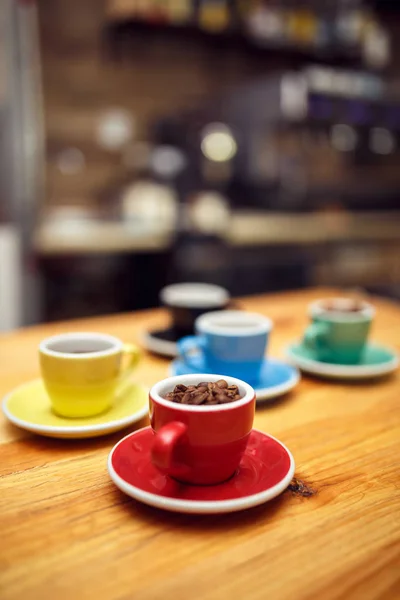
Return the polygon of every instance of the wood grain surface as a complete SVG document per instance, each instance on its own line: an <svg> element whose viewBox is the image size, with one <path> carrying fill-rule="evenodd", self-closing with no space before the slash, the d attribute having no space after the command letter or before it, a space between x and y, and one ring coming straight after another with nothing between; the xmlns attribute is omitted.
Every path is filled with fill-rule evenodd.
<svg viewBox="0 0 400 600"><path fill-rule="evenodd" d="M31 435L0 420L1 462L0 495L0 596L1 600L34 599L181 600L260 599L400 599L400 481L399 472L400 430L400 373L383 380L353 384L304 378L296 390L276 403L257 410L255 426L280 438L291 450L297 463L296 476L316 492L307 498L289 490L274 501L250 511L222 516L195 516L171 514L140 505L117 490L107 477L106 460L110 449L127 431L99 439L80 441L53 440ZM142 329L167 322L163 311L146 312L34 327L0 337L0 395L4 395L13 387L38 375L37 342L49 335L72 330L102 331L119 336L127 341L139 341ZM275 322L270 352L277 357L289 341L300 336L307 321L305 307L310 300L330 294L331 290L313 290L241 300L243 307L269 315ZM400 308L387 301L376 300L377 316L372 338L399 347ZM168 362L145 353L136 377L148 385L166 376Z"/></svg>

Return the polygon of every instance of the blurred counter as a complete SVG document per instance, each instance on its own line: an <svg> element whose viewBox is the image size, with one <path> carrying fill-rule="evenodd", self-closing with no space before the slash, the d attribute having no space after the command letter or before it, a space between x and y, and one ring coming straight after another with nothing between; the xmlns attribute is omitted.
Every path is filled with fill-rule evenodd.
<svg viewBox="0 0 400 600"><path fill-rule="evenodd" d="M234 295L247 294L305 287L316 284L363 288L395 297L400 295L400 211L388 213L357 213L331 212L286 214L252 210L236 210L222 220L222 235L200 234L198 230L189 228L182 213L172 224L159 216L157 220L136 218L129 221L103 220L69 210L56 218L49 215L35 231L34 246L41 283L42 319L48 321L107 313L123 312L158 305L159 290L170 281L201 281L223 285ZM216 220L215 212L211 211L212 220Z"/></svg>
<svg viewBox="0 0 400 600"><path fill-rule="evenodd" d="M258 211L241 211L233 214L229 237L229 242L236 246L276 245L283 244L317 244L329 242L352 241L361 241L400 240L400 212L392 213L348 213L344 212L330 213L293 214L269 213Z"/></svg>
<svg viewBox="0 0 400 600"><path fill-rule="evenodd" d="M172 233L168 231L162 231L158 228L141 231L123 223L99 221L77 226L60 228L44 223L35 230L33 243L35 252L42 256L54 256L76 254L113 254L160 251L168 249L172 243Z"/></svg>
<svg viewBox="0 0 400 600"><path fill-rule="evenodd" d="M382 213L374 212L344 213L279 213L245 210L232 213L225 235L225 240L230 246L239 247L293 245L310 245L345 242L400 242L400 211ZM36 230L34 236L34 250L37 254L49 256L76 254L100 254L153 252L161 252L171 248L174 242L175 232L170 229L163 229L161 225L144 227L128 223L94 220L60 224L43 221Z"/></svg>

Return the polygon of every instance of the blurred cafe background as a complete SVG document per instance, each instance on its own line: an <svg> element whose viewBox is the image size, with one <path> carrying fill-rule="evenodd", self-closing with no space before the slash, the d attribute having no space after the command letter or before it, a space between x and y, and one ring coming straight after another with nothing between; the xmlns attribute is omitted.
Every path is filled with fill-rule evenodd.
<svg viewBox="0 0 400 600"><path fill-rule="evenodd" d="M394 1L330 0L0 0L0 331L37 322L156 307L160 289L170 282L195 281L221 284L237 295L296 289L319 284L362 289L400 300L400 3Z"/></svg>

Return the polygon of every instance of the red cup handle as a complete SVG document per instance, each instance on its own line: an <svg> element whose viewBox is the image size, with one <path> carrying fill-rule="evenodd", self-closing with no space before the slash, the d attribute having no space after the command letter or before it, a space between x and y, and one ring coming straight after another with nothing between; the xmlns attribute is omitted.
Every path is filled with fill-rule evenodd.
<svg viewBox="0 0 400 600"><path fill-rule="evenodd" d="M182 457L184 450L183 443L187 430L187 426L181 422L175 421L167 424L160 428L155 434L151 452L151 458L154 465L162 472L170 476L178 478L186 475L189 471L189 466L183 462Z"/></svg>

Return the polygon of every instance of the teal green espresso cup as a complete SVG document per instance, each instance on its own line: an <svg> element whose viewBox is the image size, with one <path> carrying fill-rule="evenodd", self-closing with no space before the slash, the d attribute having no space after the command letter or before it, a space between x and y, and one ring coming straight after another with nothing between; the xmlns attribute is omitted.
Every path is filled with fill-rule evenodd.
<svg viewBox="0 0 400 600"><path fill-rule="evenodd" d="M309 308L309 312L312 322L305 332L303 342L308 349L312 351L316 358L321 361L339 364L355 364L359 363L366 345L375 310L369 303L343 298L332 298L334 299L320 300L312 303Z"/></svg>

